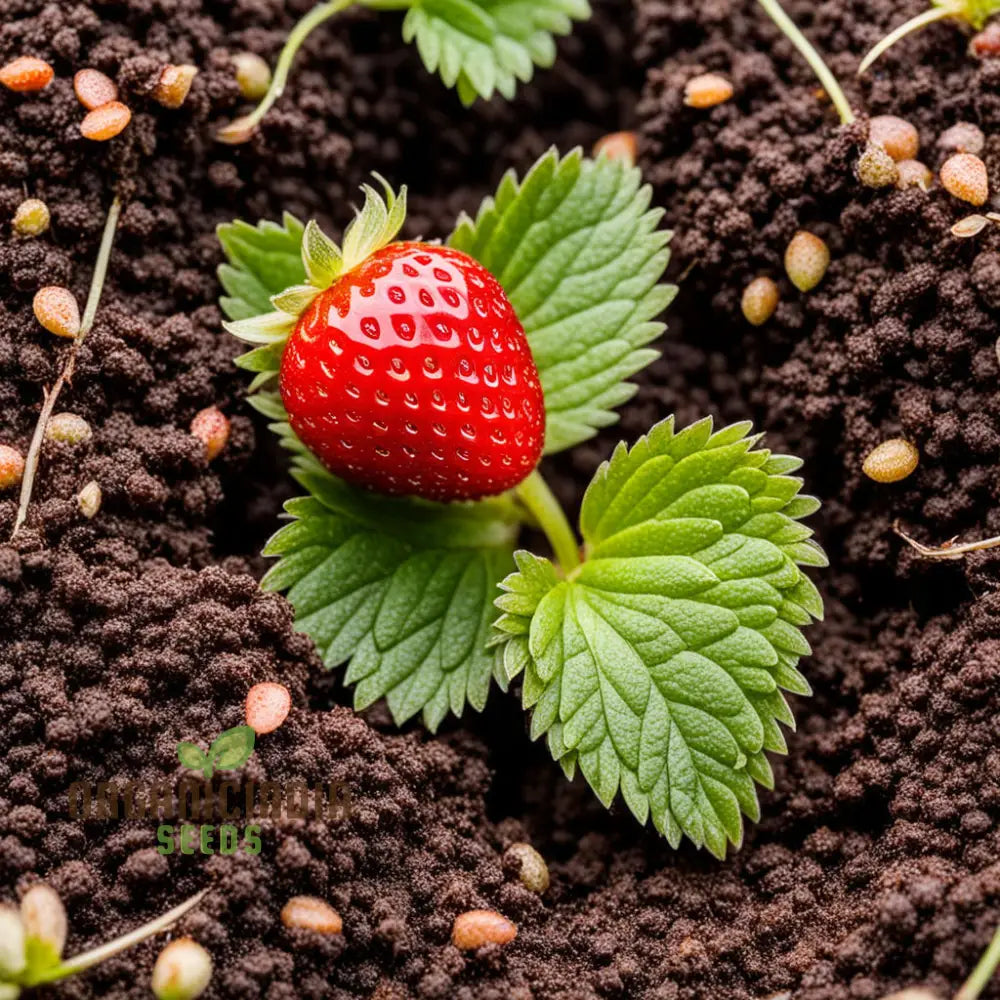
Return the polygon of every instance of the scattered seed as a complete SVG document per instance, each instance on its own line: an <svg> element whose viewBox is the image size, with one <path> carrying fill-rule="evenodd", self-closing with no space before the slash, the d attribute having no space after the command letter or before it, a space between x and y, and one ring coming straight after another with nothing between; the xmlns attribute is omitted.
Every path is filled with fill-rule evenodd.
<svg viewBox="0 0 1000 1000"><path fill-rule="evenodd" d="M883 442L871 451L865 459L862 468L865 475L878 483L892 483L907 478L917 467L919 460L919 450L910 442L900 438L893 438Z"/></svg>
<svg viewBox="0 0 1000 1000"><path fill-rule="evenodd" d="M869 142L855 166L856 174L863 185L873 188L881 188L896 185L899 179L899 170L895 159L880 145L874 142Z"/></svg>
<svg viewBox="0 0 1000 1000"><path fill-rule="evenodd" d="M25 466L25 459L21 452L11 446L0 444L0 490L18 486L22 482Z"/></svg>
<svg viewBox="0 0 1000 1000"><path fill-rule="evenodd" d="M951 227L951 234L959 238L970 238L979 234L985 227L989 221L985 216L974 214L961 219Z"/></svg>
<svg viewBox="0 0 1000 1000"><path fill-rule="evenodd" d="M283 684L270 682L255 684L247 694L245 709L246 723L259 735L269 733L280 727L288 716L291 704L290 692Z"/></svg>
<svg viewBox="0 0 1000 1000"><path fill-rule="evenodd" d="M65 412L53 415L49 420L44 434L48 440L71 445L76 445L89 442L92 438L93 433L88 421L76 414Z"/></svg>
<svg viewBox="0 0 1000 1000"><path fill-rule="evenodd" d="M996 223L1000 223L1000 213L994 212L986 212L984 217L988 220Z"/></svg>
<svg viewBox="0 0 1000 1000"><path fill-rule="evenodd" d="M190 432L202 441L205 446L207 460L212 461L223 450L228 440L230 432L230 421L217 407L213 406L201 410L193 419L190 426Z"/></svg>
<svg viewBox="0 0 1000 1000"><path fill-rule="evenodd" d="M919 136L915 127L904 119L890 115L880 115L871 119L869 130L869 142L880 146L896 161L915 158L919 147Z"/></svg>
<svg viewBox="0 0 1000 1000"><path fill-rule="evenodd" d="M32 92L44 89L52 80L54 76L54 69L45 61L34 57L22 56L3 66L0 70L0 84L13 91L20 92Z"/></svg>
<svg viewBox="0 0 1000 1000"><path fill-rule="evenodd" d="M102 503L103 496L101 488L95 480L91 480L82 488L77 497L78 506L82 515L89 520L95 517L99 511Z"/></svg>
<svg viewBox="0 0 1000 1000"><path fill-rule="evenodd" d="M732 84L723 76L712 73L706 73L694 77L688 80L685 89L684 103L691 107L702 109L709 108L724 102L732 98L734 91Z"/></svg>
<svg viewBox="0 0 1000 1000"><path fill-rule="evenodd" d="M959 122L943 132L938 140L938 146L949 153L968 153L974 155L979 155L985 147L985 136L982 130L972 122Z"/></svg>
<svg viewBox="0 0 1000 1000"><path fill-rule="evenodd" d="M60 337L73 338L79 333L81 324L79 310L75 297L69 289L59 286L45 286L36 293L33 300L33 308L36 319L46 330Z"/></svg>
<svg viewBox="0 0 1000 1000"><path fill-rule="evenodd" d="M75 74L73 83L76 97L89 112L118 99L118 88L114 81L102 72L92 68L85 68Z"/></svg>
<svg viewBox="0 0 1000 1000"><path fill-rule="evenodd" d="M12 906L0 906L0 982L14 978L24 970L26 963L24 927L17 912Z"/></svg>
<svg viewBox="0 0 1000 1000"><path fill-rule="evenodd" d="M244 116L217 128L215 135L216 140L227 144L234 145L246 143L252 138L256 131L256 125L250 122L248 117Z"/></svg>
<svg viewBox="0 0 1000 1000"><path fill-rule="evenodd" d="M751 281L743 291L741 306L744 317L754 326L760 326L769 320L774 313L779 300L779 291L775 282L770 277L762 276Z"/></svg>
<svg viewBox="0 0 1000 1000"><path fill-rule="evenodd" d="M152 94L153 98L166 108L173 109L179 108L184 102L188 95L194 78L198 72L197 67L187 64L181 65L168 65L164 67Z"/></svg>
<svg viewBox="0 0 1000 1000"><path fill-rule="evenodd" d="M50 212L45 202L36 198L29 198L22 202L16 210L13 221L13 231L21 236L32 237L42 235L50 226Z"/></svg>
<svg viewBox="0 0 1000 1000"><path fill-rule="evenodd" d="M550 882L549 870L543 857L534 847L527 843L519 842L511 845L505 853L509 857L519 862L519 878L522 884L530 891L541 895L548 889Z"/></svg>
<svg viewBox="0 0 1000 1000"><path fill-rule="evenodd" d="M597 141L593 149L593 154L595 158L603 153L612 159L621 160L631 166L637 162L637 138L635 132L627 131L622 131L606 135Z"/></svg>
<svg viewBox="0 0 1000 1000"><path fill-rule="evenodd" d="M38 883L30 888L21 900L20 907L20 915L29 949L32 941L38 942L57 957L61 956L67 934L67 919L65 909L59 895L50 887L43 883Z"/></svg>
<svg viewBox="0 0 1000 1000"><path fill-rule="evenodd" d="M243 52L232 56L236 71L236 80L243 97L248 100L259 100L265 96L271 83L272 76L270 67L264 59L255 53Z"/></svg>
<svg viewBox="0 0 1000 1000"><path fill-rule="evenodd" d="M95 141L105 141L115 137L122 132L131 120L131 110L125 105L118 101L111 101L89 112L80 124L80 131L85 138Z"/></svg>
<svg viewBox="0 0 1000 1000"><path fill-rule="evenodd" d="M798 231L791 240L786 250L784 260L786 271L793 284L802 292L810 291L822 281L830 262L830 252L825 242L813 234L806 231Z"/></svg>
<svg viewBox="0 0 1000 1000"><path fill-rule="evenodd" d="M930 189L933 182L933 175L930 169L922 162L910 159L900 161L896 164L898 172L897 187L901 189L917 187L926 192Z"/></svg>
<svg viewBox="0 0 1000 1000"><path fill-rule="evenodd" d="M975 57L986 58L1000 55L1000 23L993 21L986 25L985 29L974 36L970 43L969 50Z"/></svg>
<svg viewBox="0 0 1000 1000"><path fill-rule="evenodd" d="M154 993L158 1000L193 1000L204 992L209 984L212 974L212 960L205 948L188 936L171 941L160 953L153 968L151 984Z"/></svg>
<svg viewBox="0 0 1000 1000"><path fill-rule="evenodd" d="M474 950L488 944L503 945L514 939L517 933L517 926L496 911L481 909L464 912L457 916L454 922L452 934L452 943L461 950Z"/></svg>
<svg viewBox="0 0 1000 1000"><path fill-rule="evenodd" d="M986 202L989 192L988 177L985 165L979 157L966 153L959 153L950 157L941 167L940 176L943 187L953 196L976 206L981 206Z"/></svg>
<svg viewBox="0 0 1000 1000"><path fill-rule="evenodd" d="M334 935L342 932L342 921L340 916L326 901L310 896L295 896L287 902L281 912L281 918L286 927L310 931L325 935Z"/></svg>

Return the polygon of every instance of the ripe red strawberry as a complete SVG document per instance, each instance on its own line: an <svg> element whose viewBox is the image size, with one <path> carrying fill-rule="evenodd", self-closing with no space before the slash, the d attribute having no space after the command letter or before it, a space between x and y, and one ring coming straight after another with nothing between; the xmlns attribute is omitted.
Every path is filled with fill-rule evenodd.
<svg viewBox="0 0 1000 1000"><path fill-rule="evenodd" d="M537 464L544 442L544 403L538 373L522 327L499 283L482 265L464 253L440 246L408 242L385 245L319 295L300 317L283 353L278 386L294 432L329 470L348 481L386 493L415 495L442 501L478 498L503 492L520 483Z"/></svg>

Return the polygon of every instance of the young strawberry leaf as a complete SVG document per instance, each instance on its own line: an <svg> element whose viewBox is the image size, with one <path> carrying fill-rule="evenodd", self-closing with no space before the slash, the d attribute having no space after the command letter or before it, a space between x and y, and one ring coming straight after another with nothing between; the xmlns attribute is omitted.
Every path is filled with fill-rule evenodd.
<svg viewBox="0 0 1000 1000"><path fill-rule="evenodd" d="M477 258L501 282L527 334L544 388L547 418L546 453L558 452L581 442L618 419L613 410L633 396L637 387L625 381L659 355L647 346L666 329L657 319L676 294L675 286L660 283L669 260L669 232L658 228L663 212L650 209L651 190L641 185L640 172L612 158L585 159L579 149L561 158L554 149L542 157L520 182L512 171L505 176L495 196L485 201L474 220L463 215L448 244Z"/></svg>
<svg viewBox="0 0 1000 1000"><path fill-rule="evenodd" d="M683 835L720 858L742 839L742 815L759 818L754 781L771 788L773 777L764 751L787 751L779 724L795 724L782 691L807 694L811 689L796 665L810 650L799 629L823 614L820 595L799 566L826 566L826 558L799 520L819 508L816 499L799 495L802 481L789 475L800 462L757 449L748 422L714 432L708 419L675 433L672 417L628 449L623 443L597 473L584 498L580 521L587 552L583 565L563 580L549 561L519 551L518 570L504 581L495 630L498 673L509 680L524 672L523 702L532 711L531 736L545 735L552 754L571 775L577 765L607 807L619 793L641 823L649 818L675 847Z"/></svg>

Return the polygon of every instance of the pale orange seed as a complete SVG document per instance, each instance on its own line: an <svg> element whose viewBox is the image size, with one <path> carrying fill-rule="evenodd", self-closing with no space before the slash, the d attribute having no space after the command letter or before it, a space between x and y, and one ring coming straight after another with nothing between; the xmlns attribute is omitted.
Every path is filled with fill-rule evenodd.
<svg viewBox="0 0 1000 1000"><path fill-rule="evenodd" d="M163 68L152 95L155 100L166 108L173 109L179 108L183 104L189 93L194 78L199 69L191 65L168 65Z"/></svg>
<svg viewBox="0 0 1000 1000"><path fill-rule="evenodd" d="M230 430L230 421L217 407L213 406L201 410L193 419L190 426L190 432L204 443L207 459L211 461L220 454L228 441Z"/></svg>
<svg viewBox="0 0 1000 1000"><path fill-rule="evenodd" d="M254 685L248 692L245 704L245 713L246 723L259 735L267 734L279 728L285 721L290 711L291 697L289 690L282 684L271 682L265 682Z"/></svg>
<svg viewBox="0 0 1000 1000"><path fill-rule="evenodd" d="M13 91L20 92L32 92L44 89L52 80L54 76L54 69L46 62L38 58L27 56L17 58L0 68L0 84Z"/></svg>
<svg viewBox="0 0 1000 1000"><path fill-rule="evenodd" d="M85 138L95 141L106 141L120 134L131 121L131 110L125 105L118 101L111 101L89 112L80 124L80 131Z"/></svg>
<svg viewBox="0 0 1000 1000"><path fill-rule="evenodd" d="M75 298L70 290L61 286L45 286L36 293L33 300L33 308L36 319L46 330L60 337L73 338L79 333L81 324L79 309Z"/></svg>
<svg viewBox="0 0 1000 1000"><path fill-rule="evenodd" d="M75 73L73 83L75 93L79 101L87 110L91 111L118 99L118 88L114 81L102 72L92 68L85 68Z"/></svg>
<svg viewBox="0 0 1000 1000"><path fill-rule="evenodd" d="M310 931L320 934L329 935L342 933L342 921L340 915L324 900L309 896L295 896L287 902L281 912L281 918L286 927Z"/></svg>
<svg viewBox="0 0 1000 1000"><path fill-rule="evenodd" d="M919 136L915 127L904 119L891 115L880 115L871 119L869 130L869 141L881 147L896 161L915 158L919 148Z"/></svg>
<svg viewBox="0 0 1000 1000"><path fill-rule="evenodd" d="M985 147L985 136L982 130L974 123L962 121L957 123L944 131L938 139L938 146L949 153L969 153L975 155L979 155Z"/></svg>
<svg viewBox="0 0 1000 1000"><path fill-rule="evenodd" d="M905 439L894 438L882 442L868 454L863 463L862 470L870 479L883 484L896 482L906 478L916 469L919 461L919 452L915 445Z"/></svg>
<svg viewBox="0 0 1000 1000"><path fill-rule="evenodd" d="M595 158L603 153L610 158L620 160L631 166L635 164L637 159L637 138L635 132L627 131L622 131L606 135L597 141L593 149L593 154Z"/></svg>
<svg viewBox="0 0 1000 1000"><path fill-rule="evenodd" d="M746 287L743 292L741 303L742 312L747 321L754 326L760 326L767 322L774 313L779 301L779 290L775 282L770 277L762 276L751 281Z"/></svg>
<svg viewBox="0 0 1000 1000"><path fill-rule="evenodd" d="M21 452L9 445L0 444L0 490L8 489L20 485L22 480L25 467L25 459Z"/></svg>
<svg viewBox="0 0 1000 1000"><path fill-rule="evenodd" d="M989 186L986 166L980 158L972 154L958 153L948 158L942 166L940 172L941 185L953 196L978 207L985 203L989 194Z"/></svg>
<svg viewBox="0 0 1000 1000"><path fill-rule="evenodd" d="M732 98L734 91L732 84L723 76L713 73L706 73L694 77L688 80L685 86L684 104L699 109L705 109L715 106Z"/></svg>
<svg viewBox="0 0 1000 1000"><path fill-rule="evenodd" d="M896 183L899 189L904 189L912 187L917 187L926 192L930 189L933 182L933 175L930 169L923 163L917 160L908 159L897 162L898 179Z"/></svg>
<svg viewBox="0 0 1000 1000"><path fill-rule="evenodd" d="M489 944L503 945L514 939L517 934L517 926L496 911L481 909L476 909L459 914L453 923L452 940L455 947L461 950L474 950Z"/></svg>
<svg viewBox="0 0 1000 1000"><path fill-rule="evenodd" d="M786 271L793 284L802 292L810 291L822 281L830 262L830 252L825 242L813 234L806 231L798 231L791 240L786 250L784 260Z"/></svg>

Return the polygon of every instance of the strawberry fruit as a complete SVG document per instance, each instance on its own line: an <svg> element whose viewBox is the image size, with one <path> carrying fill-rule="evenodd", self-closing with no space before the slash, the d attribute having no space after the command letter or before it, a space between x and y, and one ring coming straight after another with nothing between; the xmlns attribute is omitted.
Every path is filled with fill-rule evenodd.
<svg viewBox="0 0 1000 1000"><path fill-rule="evenodd" d="M385 493L415 495L438 501L473 499L504 492L521 482L537 464L543 448L545 418L542 388L524 331L502 287L489 271L468 255L445 247L413 242L385 244L320 292L299 316L282 355L279 378L280 394L294 432L331 472L350 482Z"/></svg>

